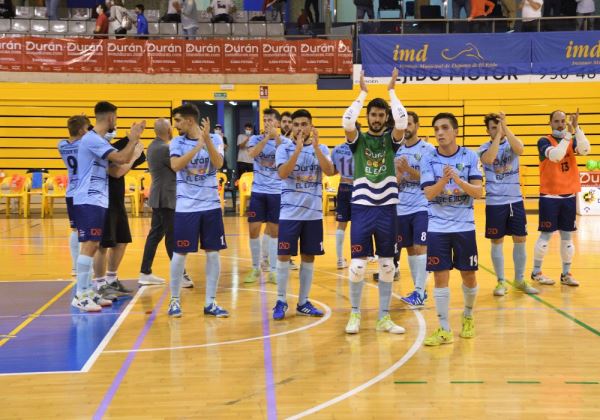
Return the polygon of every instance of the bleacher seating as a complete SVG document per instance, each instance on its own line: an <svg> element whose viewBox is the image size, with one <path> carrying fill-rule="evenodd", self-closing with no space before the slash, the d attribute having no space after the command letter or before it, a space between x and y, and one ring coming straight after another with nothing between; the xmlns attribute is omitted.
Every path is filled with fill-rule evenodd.
<svg viewBox="0 0 600 420"><path fill-rule="evenodd" d="M46 7L34 7L34 14L33 18L36 19L47 19L47 13L46 15L47 10Z"/></svg>

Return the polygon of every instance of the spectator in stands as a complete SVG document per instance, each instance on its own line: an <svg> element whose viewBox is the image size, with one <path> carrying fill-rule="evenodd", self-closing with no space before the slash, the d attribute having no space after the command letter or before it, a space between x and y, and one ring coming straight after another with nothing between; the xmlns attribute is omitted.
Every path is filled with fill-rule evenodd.
<svg viewBox="0 0 600 420"><path fill-rule="evenodd" d="M318 23L319 21L319 1L317 0L305 0L304 10L306 11L307 16L310 23ZM314 13L314 17L310 10L311 6L312 6Z"/></svg>
<svg viewBox="0 0 600 420"><path fill-rule="evenodd" d="M374 11L373 0L353 0L354 4L356 7L356 21L363 20L366 13L368 19L374 19Z"/></svg>
<svg viewBox="0 0 600 420"><path fill-rule="evenodd" d="M46 14L49 20L58 20L58 12L59 0L45 0Z"/></svg>
<svg viewBox="0 0 600 420"><path fill-rule="evenodd" d="M136 23L138 38L143 39L147 39L148 37L142 35L148 35L149 33L148 26L148 22L144 14L145 9L143 4L139 4L135 6L135 12L137 16L137 21Z"/></svg>
<svg viewBox="0 0 600 420"><path fill-rule="evenodd" d="M212 0L211 6L207 8L207 12L212 14L211 22L215 23L219 22L232 23L234 18L231 16L235 11L235 6L232 0Z"/></svg>
<svg viewBox="0 0 600 420"><path fill-rule="evenodd" d="M5 18L9 19L14 17L15 15L15 9L12 0L0 0L0 18Z"/></svg>
<svg viewBox="0 0 600 420"><path fill-rule="evenodd" d="M227 139L224 135L223 129L222 125L217 123L214 128L213 133L221 137L223 141L224 149L223 164L222 168L221 168L223 172L227 172L227 156L228 144Z"/></svg>
<svg viewBox="0 0 600 420"><path fill-rule="evenodd" d="M178 0L169 0L168 5L167 12L165 15L161 17L160 21L163 22L167 22L180 23L181 21L180 15L174 5L177 1Z"/></svg>
<svg viewBox="0 0 600 420"><path fill-rule="evenodd" d="M285 4L286 0L264 0L262 10L263 14L266 16L267 11L270 7L274 16L274 21L279 21L283 22L283 7Z"/></svg>
<svg viewBox="0 0 600 420"><path fill-rule="evenodd" d="M595 11L595 5L594 0L577 0L577 16L589 16L594 15ZM577 18L577 30L593 30L593 24L594 20L589 18ZM587 26L585 25L587 21Z"/></svg>
<svg viewBox="0 0 600 420"><path fill-rule="evenodd" d="M536 32L538 28L538 23L541 16L544 0L522 0L520 7L522 11L522 21L521 32Z"/></svg>
<svg viewBox="0 0 600 420"><path fill-rule="evenodd" d="M128 30L132 29L133 25L133 21L129 15L127 9L123 5L123 0L112 0L110 8L110 15L108 19L114 29L114 33L117 35L126 35ZM116 36L116 38L123 38L123 36Z"/></svg>
<svg viewBox="0 0 600 420"><path fill-rule="evenodd" d="M304 34L308 32L308 28L309 22L305 9L301 9L300 15L298 17L297 22L297 26L300 33Z"/></svg>
<svg viewBox="0 0 600 420"><path fill-rule="evenodd" d="M99 4L96 9L98 16L96 20L96 26L94 32L95 36L93 37L96 39L103 39L107 38L109 22L108 21L108 7L104 4Z"/></svg>
<svg viewBox="0 0 600 420"><path fill-rule="evenodd" d="M516 0L500 0L502 11L502 16L506 18L513 19L508 21L507 22L508 33L514 31L515 20L517 12L517 7Z"/></svg>
<svg viewBox="0 0 600 420"><path fill-rule="evenodd" d="M543 17L559 17L561 14L561 0L545 0L543 7ZM557 24L560 24L560 21L555 21L552 20L544 22L545 30L552 30L556 28Z"/></svg>
<svg viewBox="0 0 600 420"><path fill-rule="evenodd" d="M470 0L470 7L471 11L467 21L471 22L470 27L470 32L476 33L481 32L487 32L487 22L478 21L478 19L486 18L487 16L491 14L495 7L495 3L489 0Z"/></svg>
<svg viewBox="0 0 600 420"><path fill-rule="evenodd" d="M196 5L195 0L183 0L183 5L177 1L174 2L173 5L180 15L184 35L186 35L186 39L195 39L199 27L198 20L198 13Z"/></svg>
<svg viewBox="0 0 600 420"><path fill-rule="evenodd" d="M465 12L467 19L471 14L471 5L470 0L452 0L452 18L455 19L460 19L460 17L461 9L465 8Z"/></svg>
<svg viewBox="0 0 600 420"><path fill-rule="evenodd" d="M248 142L250 138L254 133L253 126L251 123L246 123L244 127L244 133L239 134L237 138L238 154L237 159L237 163L238 179L244 172L253 172L253 160L250 156L248 152Z"/></svg>

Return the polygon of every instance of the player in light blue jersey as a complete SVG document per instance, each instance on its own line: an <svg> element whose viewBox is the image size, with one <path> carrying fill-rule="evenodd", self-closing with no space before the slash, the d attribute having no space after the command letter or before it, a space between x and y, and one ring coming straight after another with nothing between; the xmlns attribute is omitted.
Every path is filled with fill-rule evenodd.
<svg viewBox="0 0 600 420"><path fill-rule="evenodd" d="M69 133L69 138L59 142L58 149L60 155L68 171L68 186L65 194L66 198L67 215L69 219L71 231L69 243L72 260L72 270L71 274L74 278L77 274L77 259L79 255L79 247L78 234L75 222L75 218L73 200L73 194L77 185L78 173L77 157L79 146L79 141L88 131L88 129L91 124L89 118L84 115L76 115L69 118L67 122L67 126Z"/></svg>
<svg viewBox="0 0 600 420"><path fill-rule="evenodd" d="M77 185L73 193L73 198L75 217L75 223L78 230L78 238L81 245L80 253L77 259L77 289L76 294L72 301L72 306L86 312L96 312L101 310L101 306L109 306L109 302L97 295L91 286L90 272L93 262L93 258L97 251L102 238L108 204L108 176L107 172L108 162L123 164L129 162L133 156L145 126L145 121L132 124L129 136L129 142L123 150L117 151L105 138L106 133L115 130L117 121L117 107L108 102L98 102L95 107L96 126L81 138L77 155L77 172L78 176Z"/></svg>
<svg viewBox="0 0 600 420"><path fill-rule="evenodd" d="M336 219L337 223L336 236L337 269L341 269L347 267L347 262L343 255L343 246L346 228L348 223L351 219L351 201L353 185L353 174L354 164L352 152L348 144L344 142L333 149L331 157L336 173L340 173L340 182L338 188L336 207Z"/></svg>
<svg viewBox="0 0 600 420"><path fill-rule="evenodd" d="M427 270L434 272L435 287L434 292L438 317L440 321L440 328L423 342L428 346L453 343L453 335L449 324L448 313L450 294L448 286L450 270L454 267L460 271L463 283L464 309L460 337L471 339L474 335L473 307L477 292L477 284L475 272L478 267L473 200L482 196L482 175L478 168L478 157L475 152L457 145L458 122L452 113L441 113L434 117L432 124L439 147L421 160L421 186L429 203L429 216L427 238Z"/></svg>
<svg viewBox="0 0 600 420"><path fill-rule="evenodd" d="M200 124L200 114L198 108L192 104L185 104L172 110L174 126L181 134L170 142L171 167L176 173L176 202L173 237L174 241L173 257L170 264L171 296L168 314L175 317L182 317L180 294L186 257L188 252L197 252L199 244L206 253L206 289L204 314L221 318L230 316L228 312L217 305L215 300L220 272L220 260L219 251L226 248L225 234L216 176L217 170L223 166L224 158L224 144L220 136L210 133L210 121L205 117Z"/></svg>
<svg viewBox="0 0 600 420"><path fill-rule="evenodd" d="M414 291L401 299L412 308L422 308L427 297L425 288L428 274L426 270L427 248L428 203L420 186L420 169L421 163L425 156L430 155L436 148L418 137L419 117L415 112L408 111L408 124L404 135L405 141L396 153L395 165L399 188L399 202L396 208L397 216L397 230L398 252L403 248L407 249L409 267L413 279Z"/></svg>
<svg viewBox="0 0 600 420"><path fill-rule="evenodd" d="M252 136L248 143L248 153L254 161L253 181L249 207L247 212L248 216L250 240L250 246L252 261L252 270L245 278L245 283L253 283L259 279L261 273L259 265L261 253L260 231L262 223L267 223L263 239L267 244L263 252L264 269L269 270L268 281L276 284L276 270L278 231L281 191L281 180L277 171L275 159L277 148L282 144L292 144L290 140L282 136L279 131L281 117L277 110L269 108L263 111L264 134Z"/></svg>
<svg viewBox="0 0 600 420"><path fill-rule="evenodd" d="M314 255L324 255L323 244L322 174L333 175L334 169L327 146L319 144L318 132L312 124L312 116L307 110L299 109L292 114L293 127L292 136L294 143L282 144L276 150L276 163L282 182L281 205L279 229L277 270L277 287L278 295L276 304L273 310L273 319L282 320L288 307L287 300L287 286L289 278L289 256L298 254L298 241L300 241L301 262L299 275L300 279L299 301L296 310L297 315L322 317L323 312L314 307L308 299L313 277L314 263Z"/></svg>
<svg viewBox="0 0 600 420"><path fill-rule="evenodd" d="M513 258L515 270L515 287L529 294L537 294L538 290L529 285L524 279L526 260L526 215L520 185L520 179L519 156L523 153L524 147L522 142L515 136L507 125L505 114L501 112L497 114L492 113L484 116L484 123L491 140L482 145L479 150L479 154L484 170L486 181L486 225L485 236L491 240L491 256L498 283L493 292L494 296L504 296L508 291L504 275L504 262L503 243L505 234L513 237Z"/></svg>

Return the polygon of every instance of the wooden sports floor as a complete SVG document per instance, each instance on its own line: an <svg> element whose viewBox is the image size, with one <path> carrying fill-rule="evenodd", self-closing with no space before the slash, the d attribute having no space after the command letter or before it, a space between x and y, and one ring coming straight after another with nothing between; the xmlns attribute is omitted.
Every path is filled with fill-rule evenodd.
<svg viewBox="0 0 600 420"><path fill-rule="evenodd" d="M423 339L438 326L432 297L421 312L409 310L397 299L413 289L405 254L401 259L401 280L393 285L392 319L407 329L406 335L396 336L374 331L378 302L376 286L371 280L364 290L361 334L350 337L343 332L349 315L347 270L335 270L335 223L332 215L325 217L325 256L317 258L311 300L327 313L323 319L294 316L298 283L297 271L291 275L288 318L274 323L270 315L276 299L274 284L243 284L242 279L250 266L246 219L225 217L228 247L222 254L222 271L218 300L233 315L228 319L209 319L202 316L204 255L190 255L187 266L197 288L183 291L183 319L168 319L168 286L147 287L109 313L80 315L70 308L71 284L67 218L59 215L52 219L0 218L0 369L0 418L258 418L388 419L393 418L506 418L557 419L600 418L600 217L579 217L573 272L582 287L542 286L540 296L527 296L513 289L503 298L491 296L495 284L488 241L483 238L484 208L481 201L476 204L480 269L478 275L480 289L475 308L476 338L469 340L458 338L462 299L458 272L451 276L451 321L455 335L455 343L437 348L423 348ZM130 218L134 239L118 272L122 279L136 279L150 217ZM555 234L543 271L558 280L560 269L559 240ZM537 225L537 214L529 214L528 267L529 274ZM153 270L158 275L168 277L168 260L161 243ZM512 245L505 243L507 277L512 278ZM526 208L536 208L536 201L527 201ZM427 284L431 296L432 277Z"/></svg>

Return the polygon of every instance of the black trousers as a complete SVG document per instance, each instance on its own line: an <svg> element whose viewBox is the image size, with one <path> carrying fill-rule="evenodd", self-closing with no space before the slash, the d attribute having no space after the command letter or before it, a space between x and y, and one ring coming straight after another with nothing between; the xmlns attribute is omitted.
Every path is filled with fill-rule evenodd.
<svg viewBox="0 0 600 420"><path fill-rule="evenodd" d="M304 6L305 12L310 23L318 23L320 17L318 0L305 0L305 4ZM314 12L314 16L310 9L311 7L312 6Z"/></svg>
<svg viewBox="0 0 600 420"><path fill-rule="evenodd" d="M164 236L165 239L165 247L170 260L172 259L173 251L174 209L164 208L153 208L152 212L151 227L146 240L140 272L146 274L152 274L152 266L158 245Z"/></svg>

